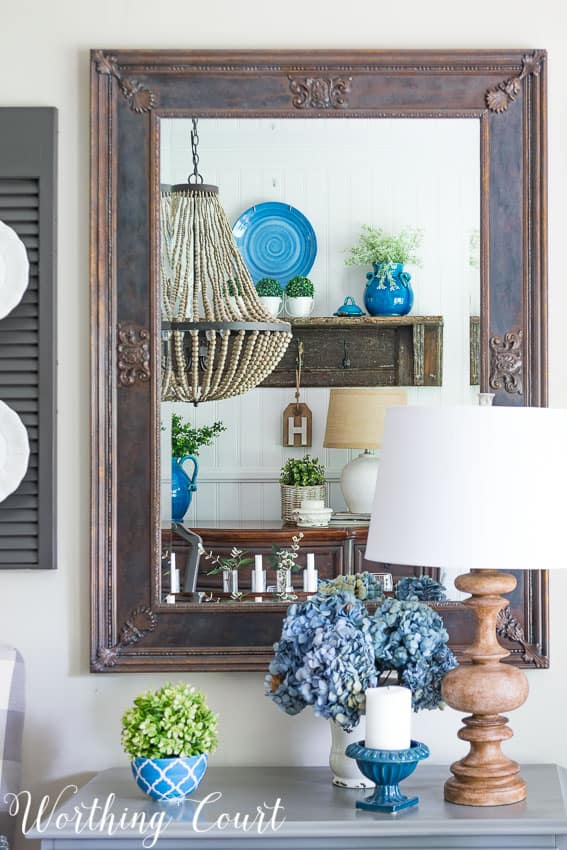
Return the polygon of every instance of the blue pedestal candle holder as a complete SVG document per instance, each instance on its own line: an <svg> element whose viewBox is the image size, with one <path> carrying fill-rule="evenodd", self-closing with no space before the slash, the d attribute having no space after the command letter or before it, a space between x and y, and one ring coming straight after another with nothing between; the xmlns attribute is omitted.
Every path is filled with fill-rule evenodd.
<svg viewBox="0 0 567 850"><path fill-rule="evenodd" d="M376 783L376 788L374 794L356 802L356 808L372 811L394 813L417 804L419 800L418 796L408 797L400 792L399 783L413 773L419 761L429 757L429 749L425 744L412 740L410 748L402 750L383 750L364 747L364 742L350 744L346 750L346 755L356 760L359 769L365 777Z"/></svg>

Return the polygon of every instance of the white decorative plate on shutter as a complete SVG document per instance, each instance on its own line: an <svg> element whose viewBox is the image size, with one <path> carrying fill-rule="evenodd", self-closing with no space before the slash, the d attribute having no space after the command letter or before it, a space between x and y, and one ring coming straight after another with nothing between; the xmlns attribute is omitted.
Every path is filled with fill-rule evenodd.
<svg viewBox="0 0 567 850"><path fill-rule="evenodd" d="M25 246L15 231L5 223L0 220L0 319L6 317L20 302L29 283L29 265Z"/></svg>
<svg viewBox="0 0 567 850"><path fill-rule="evenodd" d="M0 503L18 488L24 477L28 467L30 450L28 437L26 429L19 415L6 404L0 400Z"/></svg>

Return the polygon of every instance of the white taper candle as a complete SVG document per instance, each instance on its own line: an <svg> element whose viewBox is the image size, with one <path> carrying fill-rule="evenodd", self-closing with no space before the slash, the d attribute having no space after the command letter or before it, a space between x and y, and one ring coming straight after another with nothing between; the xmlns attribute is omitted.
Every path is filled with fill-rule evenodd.
<svg viewBox="0 0 567 850"><path fill-rule="evenodd" d="M179 572L176 567L176 554L172 552L170 562L170 590L172 594L176 594L180 592L180 576Z"/></svg>
<svg viewBox="0 0 567 850"><path fill-rule="evenodd" d="M396 750L408 749L411 744L411 691L407 688L396 686L384 686L366 690L366 735L365 746L373 749Z"/></svg>

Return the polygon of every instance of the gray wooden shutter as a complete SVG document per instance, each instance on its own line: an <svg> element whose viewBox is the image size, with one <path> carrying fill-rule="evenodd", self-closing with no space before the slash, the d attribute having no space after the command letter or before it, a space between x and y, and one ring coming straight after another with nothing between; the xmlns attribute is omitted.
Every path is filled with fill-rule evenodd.
<svg viewBox="0 0 567 850"><path fill-rule="evenodd" d="M25 244L30 264L30 284L21 302L6 318L0 320L0 398L18 412L27 428L31 451L28 471L18 490L0 504L0 569L56 568L56 311L56 191L57 111L53 108L0 108L0 220L13 228Z"/></svg>

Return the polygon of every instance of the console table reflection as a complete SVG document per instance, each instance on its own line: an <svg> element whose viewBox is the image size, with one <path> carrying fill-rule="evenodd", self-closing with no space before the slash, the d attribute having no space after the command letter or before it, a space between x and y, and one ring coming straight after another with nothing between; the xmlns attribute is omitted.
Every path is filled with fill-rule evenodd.
<svg viewBox="0 0 567 850"><path fill-rule="evenodd" d="M394 815L356 811L354 801L370 792L334 788L327 768L211 767L191 800L178 805L161 805L153 802L139 791L128 768L111 769L99 774L57 810L44 832L31 830L26 837L41 840L42 850L132 850L143 847L143 837L137 829L130 826L133 813L146 815L146 821L164 811L171 820L161 834L156 846L165 850L205 848L209 850L355 850L524 850L547 848L567 850L566 770L554 765L528 765L521 770L528 786L528 799L522 803L497 807L465 807L444 803L443 784L449 772L445 766L422 765L404 784L404 792L420 795L419 807ZM116 821L125 813L126 828L110 836L101 828L77 832L72 818L75 806L87 812L95 799L102 807L111 794L116 795L111 809ZM283 808L276 821L285 820L276 831L268 827L263 833L235 828L233 816L249 814L252 821L259 808L274 806L278 798ZM199 803L214 792L220 792L221 798L199 808ZM219 829L216 823L220 814L226 814L225 828ZM60 829L56 826L58 813L67 813L70 819L59 818Z"/></svg>
<svg viewBox="0 0 567 850"><path fill-rule="evenodd" d="M394 572L394 580L407 575L437 575L440 571L410 566L387 566L383 564L367 561L364 556L368 527L363 525L334 525L324 528L302 528L279 521L227 521L210 523L202 522L190 529L201 537L206 551L226 557L235 546L253 556L259 553L264 557L264 569L271 570L272 544L285 548L291 544L292 536L303 533L298 560L300 566L305 568L307 552L315 553L316 565L320 579L329 579L341 574L351 574L367 570L373 572ZM175 552L177 565L181 571L182 583L188 548L187 541L167 523L162 528L162 551ZM208 576L207 572L213 566L201 556L196 590L208 592L219 590L222 584L221 575ZM246 591L251 591L251 566L239 573L239 588ZM292 575L294 589L302 590L301 571Z"/></svg>

